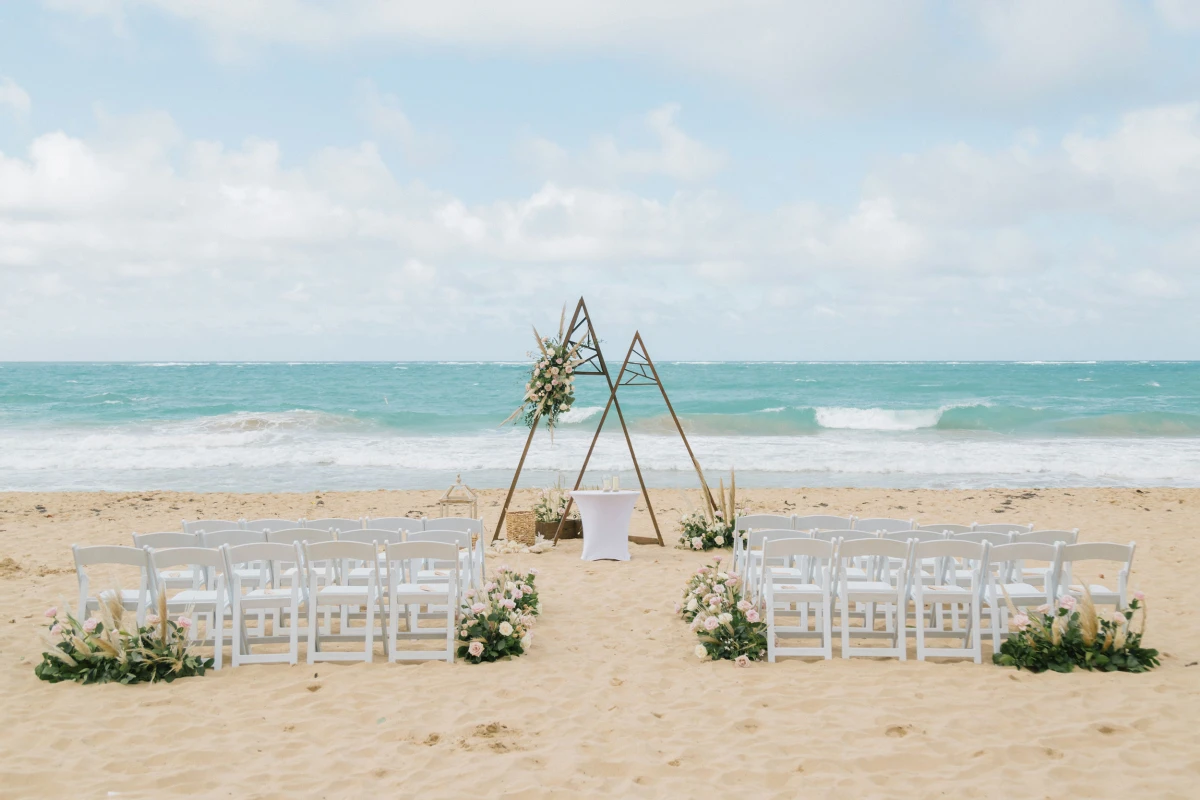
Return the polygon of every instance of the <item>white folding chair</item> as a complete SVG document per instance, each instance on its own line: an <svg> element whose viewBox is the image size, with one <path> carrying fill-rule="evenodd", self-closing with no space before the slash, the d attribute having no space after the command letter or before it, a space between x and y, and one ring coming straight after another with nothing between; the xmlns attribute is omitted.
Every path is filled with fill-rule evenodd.
<svg viewBox="0 0 1200 800"><path fill-rule="evenodd" d="M986 607L994 652L999 652L1000 639L1008 636L1008 601L1017 608L1046 605L1053 611L1056 584L1061 564L1061 544L1023 543L1013 543L989 547L984 571L985 587L981 598ZM1045 573L1045 587L1037 587L1020 580L1020 565L1027 560L1045 562L1050 565Z"/></svg>
<svg viewBox="0 0 1200 800"><path fill-rule="evenodd" d="M200 533L168 532L132 534L133 546L140 549L147 547L155 549L202 546ZM159 575L160 585L169 588L198 588L207 578L199 571L189 568L163 571Z"/></svg>
<svg viewBox="0 0 1200 800"><path fill-rule="evenodd" d="M881 534L880 538L889 540L900 541L929 542L946 540L946 536L941 532L935 531L923 531L915 530L896 531ZM928 558L914 562L914 569L910 578L915 582L920 581L929 582L934 580L940 562L934 558ZM900 565L892 564L893 568Z"/></svg>
<svg viewBox="0 0 1200 800"><path fill-rule="evenodd" d="M827 541L835 544L841 540L851 541L865 539L875 539L879 537L873 532L853 530L817 530L812 532L813 538L823 541ZM847 568L847 577L852 581L862 581L868 579L866 559L858 564L853 564ZM836 593L836 584L834 589Z"/></svg>
<svg viewBox="0 0 1200 800"><path fill-rule="evenodd" d="M382 548L391 543L398 543L404 541L406 535L404 531L366 528L361 530L339 531L336 538L341 541L371 542ZM369 565L352 562L346 575L348 583L365 583L370 569ZM386 574L386 557L384 552L381 548L377 558L380 584L384 585L387 579Z"/></svg>
<svg viewBox="0 0 1200 800"><path fill-rule="evenodd" d="M472 558L474 571L473 582L477 588L482 586L486 572L485 565L485 555L486 551L483 521L482 518L451 517L427 518L422 520L424 524L423 531L450 531L463 532L471 534L475 542Z"/></svg>
<svg viewBox="0 0 1200 800"><path fill-rule="evenodd" d="M778 530L793 529L793 516L770 514L750 514L736 517L734 525L734 569L740 573L745 573L744 557L746 550L744 539L749 532L755 530Z"/></svg>
<svg viewBox="0 0 1200 800"><path fill-rule="evenodd" d="M95 566L125 566L138 568L138 589L117 589L122 608L135 612L137 623L141 625L145 617L145 612L152 587L148 577L148 564L145 550L139 548L107 545L93 546L72 545L79 588L79 598L77 619L81 623L86 620L90 611L99 609L100 598L89 594L90 579L87 568Z"/></svg>
<svg viewBox="0 0 1200 800"><path fill-rule="evenodd" d="M155 593L167 591L159 582L159 575L165 570L184 567L199 571L211 577L211 581L202 588L187 588L165 598L168 614L190 614L194 623L188 630L188 638L203 643L211 641L214 652L214 669L222 669L224 641L224 621L231 608L225 582L225 561L220 551L201 547L186 547L155 550L147 547L145 552ZM196 618L202 616L206 618L204 637L198 637Z"/></svg>
<svg viewBox="0 0 1200 800"><path fill-rule="evenodd" d="M980 531L1016 534L1026 533L1033 530L1033 522L1027 525L1023 525L1015 523L993 523L989 524L974 524L971 530Z"/></svg>
<svg viewBox="0 0 1200 800"><path fill-rule="evenodd" d="M910 542L873 538L839 540L836 553L837 591L840 606L840 625L843 659L856 655L894 657L907 660L906 623L912 546ZM850 646L851 637L885 637L891 639L890 647ZM867 580L853 581L848 576L856 559L864 559L870 564ZM865 608L863 627L854 629L851 623L850 603L862 603ZM882 607L886 624L884 631L876 631L874 626L876 606Z"/></svg>
<svg viewBox="0 0 1200 800"><path fill-rule="evenodd" d="M1085 585L1095 605L1113 605L1118 612L1125 610L1127 603L1127 588L1135 550L1135 542L1125 544L1090 542L1084 543L1063 545L1061 553L1061 578L1056 584L1057 596L1071 595L1082 598ZM1073 583L1073 565L1083 561L1094 561L1115 562L1121 565L1116 575L1116 589L1097 583Z"/></svg>
<svg viewBox="0 0 1200 800"><path fill-rule="evenodd" d="M831 580L834 545L830 542L807 538L789 538L785 539L770 539L764 543L763 552L764 561L777 558L800 564L800 571L795 580L788 578L778 580L768 571L764 573L761 590L764 596L767 619L768 661L774 662L777 656L820 656L827 660L832 658L832 601ZM778 640L781 634L794 638L818 636L821 644L815 647L781 646ZM789 626L778 625L780 615L798 617L798 624ZM815 611L814 627L810 630L808 624L808 610L810 606Z"/></svg>
<svg viewBox="0 0 1200 800"><path fill-rule="evenodd" d="M303 562L308 579L304 598L308 612L308 662L331 661L372 661L376 631L375 624L376 609L381 609L377 569L372 570L365 585L349 585L326 579L338 573L337 562L347 560L376 565L377 546L373 543L342 541L300 541L295 544L297 559ZM361 652L323 650L323 641L353 641L359 638L351 629L345 613L341 614L343 622L337 634L322 630L318 624L318 611L325 608L327 620L331 608L337 608L339 612L349 607L366 609L362 634L363 648Z"/></svg>
<svg viewBox="0 0 1200 800"><path fill-rule="evenodd" d="M893 518L865 518L863 519L856 519L852 527L856 530L880 533L885 533L914 530L916 520L904 520Z"/></svg>
<svg viewBox="0 0 1200 800"><path fill-rule="evenodd" d="M745 586L749 588L751 600L756 602L763 596L758 593L760 586L760 578L763 573L763 548L765 542L776 539L803 538L811 538L812 533L808 531L797 532L791 529L752 529L747 532L745 542L745 551L743 557ZM779 560L771 566L785 568Z"/></svg>
<svg viewBox="0 0 1200 800"><path fill-rule="evenodd" d="M976 542L942 539L913 542L913 563L920 564L932 561L938 565L931 581L913 580L911 584L915 610L917 659L923 661L929 656L942 657L969 657L979 664L982 660L980 591L984 581L983 574L990 545ZM967 628L959 631L954 623L950 630L945 630L942 609L946 604L954 604L955 608L965 607L967 615ZM957 648L928 648L925 641L930 637L951 637L962 638L964 646ZM960 562L973 565L967 586L960 585L954 565ZM932 626L926 624L927 618L932 622ZM926 603L930 606L927 616Z"/></svg>
<svg viewBox="0 0 1200 800"><path fill-rule="evenodd" d="M302 591L299 581L292 581L288 588L264 586L256 579L244 584L240 574L255 571L255 565L293 562L296 557L294 545L261 542L232 546L224 545L220 548L225 561L230 590L233 626L231 639L233 668L245 663L288 663L294 665L298 662L298 643ZM284 611L290 617L286 634L275 628L270 636L266 635L262 621L262 613L270 609L276 618ZM287 642L289 648L286 653L253 653L251 646L255 644L274 644ZM248 611L258 612L259 626L255 636L249 636L245 626L244 614Z"/></svg>
<svg viewBox="0 0 1200 800"><path fill-rule="evenodd" d="M1035 543L1072 545L1077 543L1078 528L1070 530L1039 530L1012 534L1012 541L1018 543ZM1036 586L1045 586L1045 567L1026 567L1022 564L1018 564L1018 571L1023 581Z"/></svg>
<svg viewBox="0 0 1200 800"><path fill-rule="evenodd" d="M181 521L183 531L187 533L199 533L207 531L230 530L242 529L242 521L209 519L210 520Z"/></svg>
<svg viewBox="0 0 1200 800"><path fill-rule="evenodd" d="M464 531L444 530L428 530L420 532L413 532L406 535L406 542L440 542L454 544L457 549L457 558L453 560L426 563L418 577L419 582L439 582L448 580L448 574L457 567L459 585L465 587L475 584L474 552L470 534Z"/></svg>
<svg viewBox="0 0 1200 800"><path fill-rule="evenodd" d="M939 532L948 533L954 535L969 532L973 530L972 525L967 525L951 523L935 523L931 524L924 524L917 526L914 530Z"/></svg>
<svg viewBox="0 0 1200 800"><path fill-rule="evenodd" d="M435 541L408 541L386 545L388 584L387 594L388 606L387 641L389 661L406 660L444 660L453 664L455 653L456 614L460 604L458 571L450 568L447 581L427 582L419 579L426 562L447 562L452 564L458 561L458 546L451 543ZM420 607L445 605L445 622L442 628L419 628ZM445 647L441 650L398 650L397 639L444 638ZM406 621L405 631L399 631L401 617Z"/></svg>

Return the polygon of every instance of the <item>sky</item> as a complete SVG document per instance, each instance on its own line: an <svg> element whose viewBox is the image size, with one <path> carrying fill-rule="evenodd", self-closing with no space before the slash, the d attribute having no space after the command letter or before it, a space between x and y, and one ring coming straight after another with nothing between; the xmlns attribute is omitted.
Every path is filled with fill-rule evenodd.
<svg viewBox="0 0 1200 800"><path fill-rule="evenodd" d="M0 360L518 360L533 346L531 328L555 329L561 307L585 295L601 338L621 350L637 328L656 359L1188 359L1200 357L1200 3L1195 0L945 0L604 0L441 0L437 3L375 0L29 0L0 6Z"/></svg>

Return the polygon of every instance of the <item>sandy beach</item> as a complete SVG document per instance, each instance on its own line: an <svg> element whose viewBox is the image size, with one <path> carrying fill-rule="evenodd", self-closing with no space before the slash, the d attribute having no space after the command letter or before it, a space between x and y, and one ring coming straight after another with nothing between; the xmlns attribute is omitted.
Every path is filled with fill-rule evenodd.
<svg viewBox="0 0 1200 800"><path fill-rule="evenodd" d="M700 663L692 653L693 637L671 611L686 575L708 557L670 547L635 546L630 563L579 561L580 542L564 542L554 553L507 557L508 564L539 568L544 611L529 655L493 665L389 664L250 666L166 685L49 685L34 679L43 609L72 605L77 592L69 544L127 544L130 531L175 530L181 518L433 514L439 492L359 492L303 494L11 493L0 495L0 690L5 699L0 737L0 797L329 797L683 797L700 791L749 792L756 797L1029 797L1116 796L1193 797L1200 770L1192 723L1200 714L1200 602L1196 573L1200 490L1126 489L912 491L908 490L744 490L745 505L754 510L915 517L925 521L1035 521L1039 527L1081 527L1081 540L1137 541L1133 585L1149 595L1148 645L1163 651L1162 668L1148 674L1032 674L984 665L886 660L784 661L738 669L729 663ZM688 505L683 492L664 489L653 494L667 537ZM494 525L503 493L486 491L481 505L485 520ZM636 535L652 532L643 509L633 518ZM521 492L514 508L530 507L533 493Z"/></svg>

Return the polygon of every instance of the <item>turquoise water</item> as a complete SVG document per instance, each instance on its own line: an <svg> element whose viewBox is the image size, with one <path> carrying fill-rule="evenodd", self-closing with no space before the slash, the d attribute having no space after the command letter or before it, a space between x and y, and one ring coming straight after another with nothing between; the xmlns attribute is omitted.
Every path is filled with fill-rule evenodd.
<svg viewBox="0 0 1200 800"><path fill-rule="evenodd" d="M461 470L468 482L481 487L507 485L525 439L525 428L498 426L520 398L528 367L518 363L5 363L0 366L0 489L85 489L289 490L441 486ZM659 364L660 373L702 464L714 473L736 467L743 485L858 485L912 487L1100 485L1200 485L1200 362L976 363L674 363ZM625 388L620 395L648 481L659 486L691 486L695 478L656 389ZM602 378L580 378L577 403L553 441L539 435L530 454L527 485L541 485L577 469L608 393ZM629 471L631 464L613 419L593 458L596 472Z"/></svg>

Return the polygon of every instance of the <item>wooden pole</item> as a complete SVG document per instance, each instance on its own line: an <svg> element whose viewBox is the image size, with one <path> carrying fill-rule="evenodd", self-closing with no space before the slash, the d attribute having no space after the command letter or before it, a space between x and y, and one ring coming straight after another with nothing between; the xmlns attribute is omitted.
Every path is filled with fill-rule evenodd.
<svg viewBox="0 0 1200 800"><path fill-rule="evenodd" d="M684 431L662 383L655 366L641 337L637 333L636 338L641 345L641 351L650 369L659 388L667 408L700 480L707 494L709 502L713 510L717 510L717 504L708 487L701 468L695 455L691 448Z"/></svg>
<svg viewBox="0 0 1200 800"><path fill-rule="evenodd" d="M540 414L530 426L530 430L508 492L499 517L492 541L495 542L498 538L506 516L507 511L514 495L521 472L537 428L540 422Z"/></svg>

